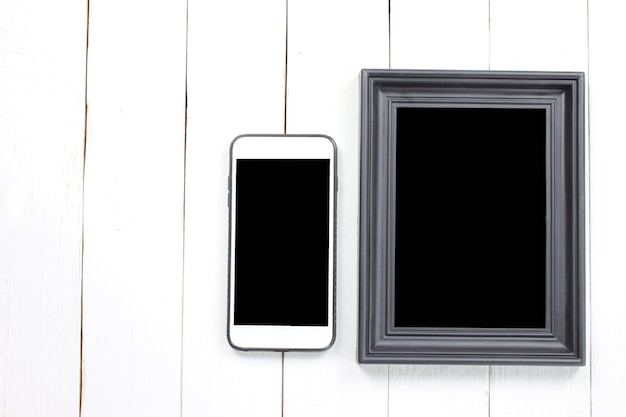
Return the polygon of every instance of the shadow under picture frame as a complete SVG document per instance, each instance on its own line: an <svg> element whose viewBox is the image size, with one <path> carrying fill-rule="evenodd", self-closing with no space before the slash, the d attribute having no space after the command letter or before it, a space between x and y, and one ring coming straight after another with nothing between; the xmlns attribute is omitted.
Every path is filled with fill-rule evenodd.
<svg viewBox="0 0 626 417"><path fill-rule="evenodd" d="M568 72L442 71L364 69L361 74L360 211L359 240L359 324L358 357L359 363L585 365L585 178L584 135L584 73Z"/></svg>

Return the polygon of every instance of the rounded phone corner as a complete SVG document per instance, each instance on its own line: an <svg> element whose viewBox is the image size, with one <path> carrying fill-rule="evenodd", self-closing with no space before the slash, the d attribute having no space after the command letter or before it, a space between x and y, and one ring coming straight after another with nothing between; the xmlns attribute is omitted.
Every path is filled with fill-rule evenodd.
<svg viewBox="0 0 626 417"><path fill-rule="evenodd" d="M336 338L336 336L335 332L333 332L332 337L329 343L324 347L318 350L323 351L325 351L330 350L333 346L335 342Z"/></svg>
<svg viewBox="0 0 626 417"><path fill-rule="evenodd" d="M298 351L319 352L323 352L327 351L331 349L335 343L336 339L336 327L335 327L332 332L331 337L327 344L326 344L322 346L310 348L303 348L289 349L287 350L294 351Z"/></svg>
<svg viewBox="0 0 626 417"><path fill-rule="evenodd" d="M229 146L231 155L235 145L240 139L251 135L247 134L241 134L239 135L238 135L231 140L230 147Z"/></svg>
<svg viewBox="0 0 626 417"><path fill-rule="evenodd" d="M228 343L231 347L232 348L239 351L247 351L250 349L240 346L239 346L232 340L230 332L227 332L227 339Z"/></svg>
<svg viewBox="0 0 626 417"><path fill-rule="evenodd" d="M330 141L332 145L336 152L337 146L335 140L330 136L323 134L321 134L317 136L323 137Z"/></svg>

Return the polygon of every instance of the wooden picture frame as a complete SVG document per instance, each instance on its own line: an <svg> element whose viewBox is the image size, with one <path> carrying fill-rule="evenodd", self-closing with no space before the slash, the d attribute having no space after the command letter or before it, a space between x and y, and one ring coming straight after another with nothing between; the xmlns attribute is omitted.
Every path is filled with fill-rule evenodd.
<svg viewBox="0 0 626 417"><path fill-rule="evenodd" d="M438 71L364 69L361 74L359 306L358 363L449 364L585 365L585 155L584 132L584 73L568 72Z"/></svg>

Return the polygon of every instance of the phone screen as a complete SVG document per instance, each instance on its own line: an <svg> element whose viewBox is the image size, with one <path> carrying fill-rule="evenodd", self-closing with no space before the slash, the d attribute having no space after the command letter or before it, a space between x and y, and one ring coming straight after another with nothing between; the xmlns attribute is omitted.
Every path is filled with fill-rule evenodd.
<svg viewBox="0 0 626 417"><path fill-rule="evenodd" d="M238 159L236 163L236 199L235 234L234 325L244 325L328 326L329 259L330 159Z"/></svg>

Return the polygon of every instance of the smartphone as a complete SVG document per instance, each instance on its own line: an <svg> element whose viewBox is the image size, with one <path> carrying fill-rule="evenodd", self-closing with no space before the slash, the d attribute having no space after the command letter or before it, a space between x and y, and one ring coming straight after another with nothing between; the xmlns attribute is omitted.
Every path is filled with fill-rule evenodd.
<svg viewBox="0 0 626 417"><path fill-rule="evenodd" d="M228 316L227 338L233 348L245 350L321 350L329 348L333 344L335 335L336 247L336 195L337 189L336 158L336 146L333 139L324 135L240 135L231 142L230 153L229 194L229 257Z"/></svg>

